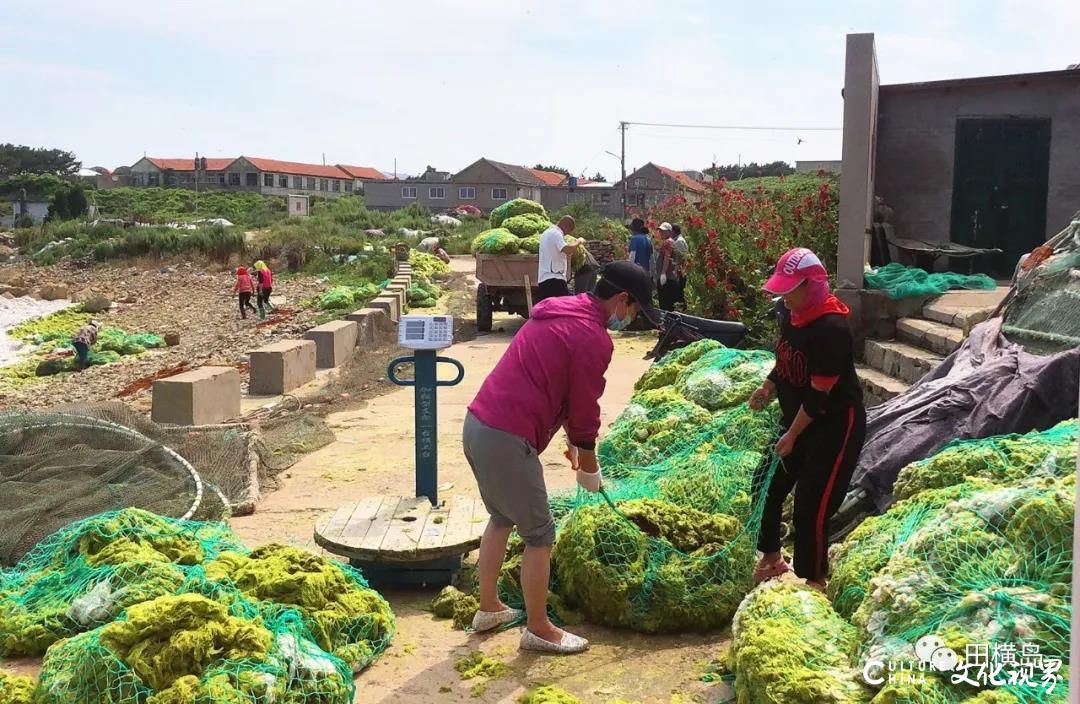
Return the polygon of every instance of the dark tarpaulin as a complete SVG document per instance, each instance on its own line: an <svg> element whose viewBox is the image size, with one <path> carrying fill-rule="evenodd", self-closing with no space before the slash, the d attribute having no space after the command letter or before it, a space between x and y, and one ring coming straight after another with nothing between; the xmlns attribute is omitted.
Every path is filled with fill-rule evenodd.
<svg viewBox="0 0 1080 704"><path fill-rule="evenodd" d="M880 512L892 503L892 488L900 470L909 463L928 457L954 439L970 439L1047 429L1062 421L1076 417L1080 380L1080 348L1045 356L1033 355L1002 337L1000 317L976 326L961 347L905 393L868 412L867 439L852 480L852 492L862 489Z"/></svg>

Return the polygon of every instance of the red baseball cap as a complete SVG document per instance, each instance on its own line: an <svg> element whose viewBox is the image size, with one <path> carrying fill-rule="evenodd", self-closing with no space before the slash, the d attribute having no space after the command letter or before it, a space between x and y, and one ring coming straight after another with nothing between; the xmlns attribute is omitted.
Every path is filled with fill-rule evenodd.
<svg viewBox="0 0 1080 704"><path fill-rule="evenodd" d="M794 248L782 255L778 261L773 274L766 282L763 287L767 292L777 295L786 295L808 280L819 279L827 279L828 273L818 257L808 248Z"/></svg>

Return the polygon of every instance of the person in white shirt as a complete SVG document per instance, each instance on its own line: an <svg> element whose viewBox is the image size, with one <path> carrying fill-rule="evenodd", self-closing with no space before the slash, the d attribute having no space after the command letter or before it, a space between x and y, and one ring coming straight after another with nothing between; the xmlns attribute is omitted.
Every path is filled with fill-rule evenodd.
<svg viewBox="0 0 1080 704"><path fill-rule="evenodd" d="M570 295L568 284L569 266L569 256L585 242L580 238L568 244L565 237L572 233L576 224L572 216L563 216L557 225L553 225L543 232L540 239L539 256L538 285L541 300L552 297Z"/></svg>

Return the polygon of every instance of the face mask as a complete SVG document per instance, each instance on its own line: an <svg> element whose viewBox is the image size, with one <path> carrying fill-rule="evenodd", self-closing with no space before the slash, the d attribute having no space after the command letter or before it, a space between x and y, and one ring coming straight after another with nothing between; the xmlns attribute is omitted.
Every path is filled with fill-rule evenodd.
<svg viewBox="0 0 1080 704"><path fill-rule="evenodd" d="M606 326L610 331L621 331L626 329L631 324L632 320L629 316L624 319L619 318L617 315L613 314L609 316Z"/></svg>

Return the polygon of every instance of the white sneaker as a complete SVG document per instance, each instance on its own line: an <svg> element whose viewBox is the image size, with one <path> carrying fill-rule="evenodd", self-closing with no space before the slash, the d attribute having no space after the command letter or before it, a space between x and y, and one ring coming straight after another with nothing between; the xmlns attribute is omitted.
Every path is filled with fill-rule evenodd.
<svg viewBox="0 0 1080 704"><path fill-rule="evenodd" d="M520 639L519 649L524 650L560 654L574 654L583 652L588 649L589 644L587 640L579 636L564 631L560 643L554 643L540 637L525 628Z"/></svg>
<svg viewBox="0 0 1080 704"><path fill-rule="evenodd" d="M472 630L475 632L483 632L492 630L505 624L510 623L521 618L524 612L519 609L508 608L504 610L496 612L477 611L472 622Z"/></svg>

